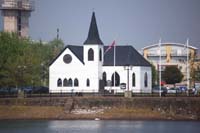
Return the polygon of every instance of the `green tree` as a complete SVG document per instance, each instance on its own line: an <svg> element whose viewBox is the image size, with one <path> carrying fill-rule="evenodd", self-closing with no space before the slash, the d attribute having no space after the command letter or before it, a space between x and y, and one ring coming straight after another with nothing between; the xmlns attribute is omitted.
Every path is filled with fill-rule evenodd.
<svg viewBox="0 0 200 133"><path fill-rule="evenodd" d="M43 44L42 42L35 42L28 39L18 37L15 33L7 33L1 32L0 35L0 87L8 87L13 86L17 87L22 86L28 86L33 85L35 86L40 85L44 85L44 81L47 86L48 80L48 70L49 64L60 52L63 49L64 45L63 41L59 39L59 40L55 39L52 41L48 43Z"/></svg>
<svg viewBox="0 0 200 133"><path fill-rule="evenodd" d="M200 82L200 66L196 66L198 67L194 69L196 70L192 71L194 72L193 76L194 75L192 78L195 83L196 81Z"/></svg>
<svg viewBox="0 0 200 133"><path fill-rule="evenodd" d="M49 82L49 65L52 61L53 59L57 57L59 53L63 50L64 46L64 42L60 39L53 39L53 40L47 43L48 44L43 44L43 50L42 48L43 56L43 62L41 64L41 71L42 69L41 73L43 82L45 82L45 84L48 84Z"/></svg>
<svg viewBox="0 0 200 133"><path fill-rule="evenodd" d="M57 56L64 47L64 42L60 39L56 39L58 38L54 39L47 44L50 46L50 47L53 53L52 53L54 58Z"/></svg>
<svg viewBox="0 0 200 133"><path fill-rule="evenodd" d="M157 77L157 72L155 67L152 63L151 65L152 75L152 86L155 86L156 85Z"/></svg>
<svg viewBox="0 0 200 133"><path fill-rule="evenodd" d="M19 38L16 34L12 33L7 33L1 32L0 35L0 59L1 57L0 66L0 86L13 86L17 85L19 80L21 77L18 73L18 69L21 63L21 57L24 56L23 51L24 48L28 46L26 45L28 41L29 40Z"/></svg>
<svg viewBox="0 0 200 133"><path fill-rule="evenodd" d="M167 84L173 84L181 82L181 81L183 77L183 75L179 69L175 66L167 66L165 69L164 74L163 72L164 79Z"/></svg>

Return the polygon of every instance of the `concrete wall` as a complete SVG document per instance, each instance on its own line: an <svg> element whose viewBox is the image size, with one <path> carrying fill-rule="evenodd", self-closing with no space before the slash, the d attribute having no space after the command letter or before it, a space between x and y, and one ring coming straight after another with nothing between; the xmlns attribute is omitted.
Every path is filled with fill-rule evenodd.
<svg viewBox="0 0 200 133"><path fill-rule="evenodd" d="M25 11L21 11L21 29L22 30L18 31L18 24L19 26L18 19L18 12L14 10L9 11L7 10L5 11L3 11L3 27L4 31L9 32L16 32L17 34L19 31L22 37L27 37L29 36L28 32L29 34L29 22L30 12Z"/></svg>
<svg viewBox="0 0 200 133"><path fill-rule="evenodd" d="M155 97L149 98L148 97L144 98L120 98L114 97L116 98L108 97L110 98L100 97L76 97L72 98L68 97L69 98L37 98L29 99L31 98L23 99L0 99L0 119L93 119L97 118L104 119L141 119L145 120L149 119L152 120L156 119L173 120L200 120L200 99L197 97L190 97L184 98L186 97L172 98L168 97L162 98ZM101 113L90 113L95 111L101 111ZM81 112L78 114L73 112ZM85 114L82 112L86 112Z"/></svg>
<svg viewBox="0 0 200 133"><path fill-rule="evenodd" d="M21 28L21 36L24 37L28 37L29 35L29 22L30 12L22 12L21 23L22 27Z"/></svg>
<svg viewBox="0 0 200 133"><path fill-rule="evenodd" d="M3 25L4 31L9 32L17 32L17 12L13 11L5 11L7 12L3 12L4 17L3 20Z"/></svg>

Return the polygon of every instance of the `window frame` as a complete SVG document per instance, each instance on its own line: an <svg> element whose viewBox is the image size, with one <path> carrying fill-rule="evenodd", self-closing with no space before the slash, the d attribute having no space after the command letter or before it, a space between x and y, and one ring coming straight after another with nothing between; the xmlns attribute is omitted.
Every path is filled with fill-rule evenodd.
<svg viewBox="0 0 200 133"><path fill-rule="evenodd" d="M86 87L90 87L90 82L89 78L87 78L86 83Z"/></svg>
<svg viewBox="0 0 200 133"><path fill-rule="evenodd" d="M75 78L74 81L74 87L78 87L79 86L79 82L77 78Z"/></svg>
<svg viewBox="0 0 200 133"><path fill-rule="evenodd" d="M94 51L91 47L88 51L88 61L94 61Z"/></svg>
<svg viewBox="0 0 200 133"><path fill-rule="evenodd" d="M62 87L62 79L60 78L58 78L57 83L57 87Z"/></svg>

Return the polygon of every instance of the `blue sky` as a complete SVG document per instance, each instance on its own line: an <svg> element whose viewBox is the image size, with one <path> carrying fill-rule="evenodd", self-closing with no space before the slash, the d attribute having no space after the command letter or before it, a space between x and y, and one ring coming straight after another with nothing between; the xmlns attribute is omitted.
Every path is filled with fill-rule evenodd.
<svg viewBox="0 0 200 133"><path fill-rule="evenodd" d="M87 36L92 13L92 11L95 11L98 26L101 39L105 45L111 44L113 40L116 40L117 45L124 45L128 44L133 45L136 49L140 50L142 47L156 43L161 37L163 42L170 42L185 43L188 37L190 40L190 44L194 46L200 46L200 0L35 0L35 6L36 10L32 13L30 20L30 37L35 40L41 39L45 41L49 41L56 37L56 29L60 28L60 37L64 40L65 44L73 44L82 45Z"/></svg>

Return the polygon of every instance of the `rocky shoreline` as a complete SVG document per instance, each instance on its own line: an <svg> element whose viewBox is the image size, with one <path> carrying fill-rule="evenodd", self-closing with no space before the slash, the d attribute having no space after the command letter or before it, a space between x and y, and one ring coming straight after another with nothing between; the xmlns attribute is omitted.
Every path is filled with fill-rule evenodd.
<svg viewBox="0 0 200 133"><path fill-rule="evenodd" d="M85 119L92 120L96 119L105 120L200 120L200 98L196 97L190 98L186 97L178 98L154 98L150 97L132 98L121 98L111 97L107 98L103 97L72 97L67 98L47 98L17 99L0 99L0 120L22 119L33 120L39 119L70 120L78 120Z"/></svg>

